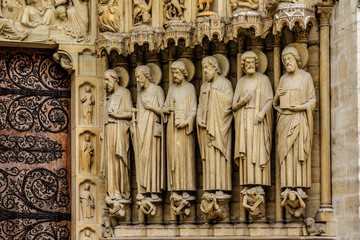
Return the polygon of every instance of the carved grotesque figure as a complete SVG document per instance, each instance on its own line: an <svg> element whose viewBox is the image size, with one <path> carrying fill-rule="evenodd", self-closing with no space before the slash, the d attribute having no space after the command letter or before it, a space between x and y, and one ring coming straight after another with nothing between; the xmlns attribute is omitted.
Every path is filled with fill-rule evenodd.
<svg viewBox="0 0 360 240"><path fill-rule="evenodd" d="M232 129L231 125L232 119L232 109L233 89L230 81L221 75L221 72L217 58L209 55L202 60L206 81L202 84L199 97L199 104L197 114L198 139L203 167L203 187L204 191L216 191L216 195L223 195L223 191L231 191L231 183L231 135Z"/></svg>
<svg viewBox="0 0 360 240"><path fill-rule="evenodd" d="M143 213L147 215L153 215L153 217L156 213L156 205L153 203L151 198L147 197L146 197L142 194L138 194L136 198L137 200L136 204L139 210Z"/></svg>
<svg viewBox="0 0 360 240"><path fill-rule="evenodd" d="M89 183L85 183L84 188L80 195L80 202L82 218L84 220L88 220L92 218L93 218L94 214L95 205L95 201L94 197L90 191L90 185Z"/></svg>
<svg viewBox="0 0 360 240"><path fill-rule="evenodd" d="M122 22L120 8L117 1L111 0L100 0L98 6L98 19L99 27L100 31L105 32L119 32L121 27L121 20Z"/></svg>
<svg viewBox="0 0 360 240"><path fill-rule="evenodd" d="M129 151L129 129L131 114L132 102L130 92L128 89L119 85L120 80L116 71L112 69L110 69L105 72L105 87L108 94L109 95L106 108L107 112L104 139L104 156L106 167L107 190L110 197L117 200L130 198L129 170L130 166Z"/></svg>
<svg viewBox="0 0 360 240"><path fill-rule="evenodd" d="M84 138L84 141L82 145L81 166L81 168L82 172L89 173L91 172L91 168L93 163L94 149L92 142L91 144L91 139L89 134L86 134Z"/></svg>
<svg viewBox="0 0 360 240"><path fill-rule="evenodd" d="M259 187L255 187L248 189L246 188L242 191L241 192L244 196L243 200L243 204L244 208L248 210L250 216L254 219L259 219L264 217L265 215L265 193L261 186L257 186Z"/></svg>
<svg viewBox="0 0 360 240"><path fill-rule="evenodd" d="M207 193L205 192L202 197L202 199L200 207L201 210L204 214L206 219L213 219L218 218L222 216L222 213L217 201L215 194L211 193Z"/></svg>
<svg viewBox="0 0 360 240"><path fill-rule="evenodd" d="M188 73L185 64L181 61L176 61L171 65L171 69L175 84L170 86L166 100L163 109L165 122L167 122L167 163L168 191L196 191L195 144L195 121L197 105L195 87L187 81Z"/></svg>
<svg viewBox="0 0 360 240"><path fill-rule="evenodd" d="M179 215L184 214L186 218L187 217L190 216L191 212L190 206L190 202L183 196L174 192L175 193L172 193L170 197L171 205L171 209L175 215ZM187 197L189 197L188 195Z"/></svg>
<svg viewBox="0 0 360 240"><path fill-rule="evenodd" d="M109 210L110 216L111 217L117 218L117 219L125 217L126 211L126 207L124 203L123 204L121 200L114 199L114 200L109 196L108 195L105 199L105 203L107 204Z"/></svg>
<svg viewBox="0 0 360 240"><path fill-rule="evenodd" d="M305 213L305 209L306 205L303 199L307 197L306 193L300 188L297 189L297 191L291 190L288 188L281 194L283 199L281 203L281 206L286 208L287 212L294 218L298 218L302 217Z"/></svg>
<svg viewBox="0 0 360 240"><path fill-rule="evenodd" d="M161 120L162 109L161 109L164 103L164 94L162 89L158 85L154 83L154 79L161 79L161 76L155 76L152 74L161 74L161 70L159 68L159 72L152 72L148 66L142 65L135 68L135 74L138 84L139 91L137 98L137 122L135 131L137 136L134 145L137 160L136 161L138 191L143 194L150 195L154 200L159 198L158 194L161 193L164 188L164 169L162 153L163 149L163 128Z"/></svg>
<svg viewBox="0 0 360 240"><path fill-rule="evenodd" d="M113 237L114 235L114 233L109 219L105 219L104 222L102 233L102 236L105 238Z"/></svg>
<svg viewBox="0 0 360 240"><path fill-rule="evenodd" d="M150 12L152 7L152 0L149 0L147 3L146 0L134 0L134 25L147 24L149 24L151 21L151 16Z"/></svg>
<svg viewBox="0 0 360 240"><path fill-rule="evenodd" d="M306 218L305 221L307 233L310 236L322 236L326 235L326 228L324 224L316 224L314 219L312 218Z"/></svg>
<svg viewBox="0 0 360 240"><path fill-rule="evenodd" d="M95 99L92 93L91 92L91 87L87 85L86 87L85 85L85 91L82 95L80 100L82 104L82 108L83 112L82 121L84 124L88 124L88 125L92 124L93 108L93 107L95 103Z"/></svg>
<svg viewBox="0 0 360 240"><path fill-rule="evenodd" d="M274 99L274 106L278 111L277 116L276 139L277 137L276 158L280 163L281 169L281 187L286 188L309 188L311 185L311 153L313 133L313 113L316 102L316 96L312 78L310 74L301 69L301 60L298 52L295 47L289 46L282 51L282 61L288 72L281 77Z"/></svg>
<svg viewBox="0 0 360 240"><path fill-rule="evenodd" d="M235 145L234 158L239 167L240 174L240 185L258 185L267 186L271 185L270 164L270 160L272 141L273 109L272 110L273 96L273 90L269 78L265 75L256 71L259 63L258 57L254 52L248 51L241 56L241 66L246 75L238 80L234 96L232 110L233 108L235 123Z"/></svg>

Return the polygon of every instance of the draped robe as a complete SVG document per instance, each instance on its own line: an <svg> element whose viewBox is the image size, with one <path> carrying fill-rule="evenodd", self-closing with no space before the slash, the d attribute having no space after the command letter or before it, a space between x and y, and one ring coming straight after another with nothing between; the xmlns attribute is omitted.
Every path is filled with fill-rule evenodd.
<svg viewBox="0 0 360 240"><path fill-rule="evenodd" d="M164 119L167 124L167 168L168 190L175 191L196 191L195 147L195 130L194 132L197 103L195 88L191 83L185 81L181 87L174 84L170 86L164 107L168 107L171 106L171 101L174 100L174 113L169 115L164 115ZM190 124L184 128L178 128L174 125L186 120L190 122Z"/></svg>
<svg viewBox="0 0 360 240"><path fill-rule="evenodd" d="M164 102L164 94L162 88L150 82L148 89L139 92L137 100L137 124L138 148L139 152L137 169L140 171L135 174L139 174L140 188L141 188L139 192L144 193L160 193L164 188L164 163L161 151L163 151L162 142L162 130L161 117L152 111L144 109L143 102L147 102L152 105L161 108Z"/></svg>
<svg viewBox="0 0 360 240"><path fill-rule="evenodd" d="M281 187L311 187L311 149L313 134L313 113L316 102L316 96L312 78L310 74L299 68L296 75L291 75L287 73L281 77L278 88L283 88L289 91L294 90L294 89L299 91L299 96L296 98L290 98L290 105L299 105L298 101L302 105L307 105L306 110L296 112L285 109L278 108L276 133L277 143L276 151L277 161L280 161L281 171ZM281 96L279 101L281 105Z"/></svg>
<svg viewBox="0 0 360 240"><path fill-rule="evenodd" d="M207 82L202 84L200 92L197 119L205 122L206 128L202 128L198 126L198 138L202 162L203 164L203 190L223 190L228 191L232 189L231 182L231 147L232 129L231 125L232 119L232 109L233 89L230 81L221 75L211 83Z"/></svg>
<svg viewBox="0 0 360 240"><path fill-rule="evenodd" d="M108 115L107 118L107 122L105 127L104 144L104 153L106 166L107 190L110 196L113 197L116 192L120 194L125 194L126 196L130 196L130 189L129 176L128 174L130 166L129 157L129 120L120 119L116 119ZM130 92L127 88L119 87L117 91L113 94L110 97L107 104L107 112L118 114L129 112L132 107L132 102Z"/></svg>
<svg viewBox="0 0 360 240"><path fill-rule="evenodd" d="M265 75L257 72L255 76L250 79L245 76L240 79L237 84L233 100L234 104L238 103L241 94L248 92L251 96L249 102L234 113L235 127L235 143L234 160L239 166L240 185L262 185L269 186L271 185L270 160L272 141L272 137L273 111L272 107L273 97L273 90L269 78ZM264 113L264 117L262 122L258 124L254 124L256 114L255 109L257 98L259 101L259 111ZM259 96L257 96L257 88L258 92Z"/></svg>

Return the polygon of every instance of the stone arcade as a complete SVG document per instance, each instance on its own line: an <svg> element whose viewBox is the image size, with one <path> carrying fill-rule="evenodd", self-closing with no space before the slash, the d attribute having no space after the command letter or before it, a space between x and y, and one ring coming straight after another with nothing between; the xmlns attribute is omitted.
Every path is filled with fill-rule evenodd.
<svg viewBox="0 0 360 240"><path fill-rule="evenodd" d="M360 54L355 50L360 44L357 39L360 29L356 16L360 13L360 3L350 0L130 0L0 0L0 239L86 239L200 239L360 239L359 207L360 202L358 157L359 153L359 140L357 76L360 71Z"/></svg>

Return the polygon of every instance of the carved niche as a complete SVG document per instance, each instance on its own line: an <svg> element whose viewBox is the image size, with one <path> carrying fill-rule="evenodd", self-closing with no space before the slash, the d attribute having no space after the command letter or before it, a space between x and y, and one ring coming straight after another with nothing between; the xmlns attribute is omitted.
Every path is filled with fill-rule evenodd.
<svg viewBox="0 0 360 240"><path fill-rule="evenodd" d="M80 173L95 173L97 169L97 165L95 160L97 155L98 155L96 147L96 134L91 132L92 131L85 131L80 134L79 138L80 154L79 153L80 159L79 167L80 169Z"/></svg>
<svg viewBox="0 0 360 240"><path fill-rule="evenodd" d="M91 84L87 82L87 83L82 84L79 89L79 95L80 99L79 108L79 114L80 124L83 125L95 125L96 115L96 109L95 105L96 95L96 91L95 87Z"/></svg>
<svg viewBox="0 0 360 240"><path fill-rule="evenodd" d="M79 189L79 204L80 208L79 210L79 214L81 221L91 221L95 220L95 208L96 204L95 200L96 192L96 184L90 180L86 180L80 184Z"/></svg>

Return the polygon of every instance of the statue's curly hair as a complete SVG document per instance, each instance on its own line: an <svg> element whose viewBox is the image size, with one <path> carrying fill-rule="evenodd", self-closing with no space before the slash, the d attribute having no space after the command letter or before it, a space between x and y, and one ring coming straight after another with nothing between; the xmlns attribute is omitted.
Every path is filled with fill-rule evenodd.
<svg viewBox="0 0 360 240"><path fill-rule="evenodd" d="M209 63L212 67L214 67L216 72L219 74L221 73L221 70L219 66L219 63L216 57L210 56L206 56L208 57L203 58L202 62L203 66L205 63Z"/></svg>
<svg viewBox="0 0 360 240"><path fill-rule="evenodd" d="M176 60L178 61L174 61L171 66L171 69L179 69L185 78L186 80L188 76L188 72L187 72L185 64L180 60Z"/></svg>
<svg viewBox="0 0 360 240"><path fill-rule="evenodd" d="M151 74L151 70L148 66L144 65L139 65L141 66L137 66L135 69L135 72L139 71L143 72L144 76L151 82L153 82L153 80Z"/></svg>
<svg viewBox="0 0 360 240"><path fill-rule="evenodd" d="M244 52L241 56L240 62L241 66L241 70L242 68L244 71L244 66L245 64L246 58L255 58L255 66L256 70L258 69L259 65L259 61L258 56L253 52L251 51L248 51Z"/></svg>
<svg viewBox="0 0 360 240"><path fill-rule="evenodd" d="M287 48L286 46L282 52L282 56L281 56L283 64L285 65L284 63L283 56L287 55L288 54L292 54L295 58L299 68L301 68L302 67L301 60L300 56L297 49L295 47L291 46L287 46Z"/></svg>

